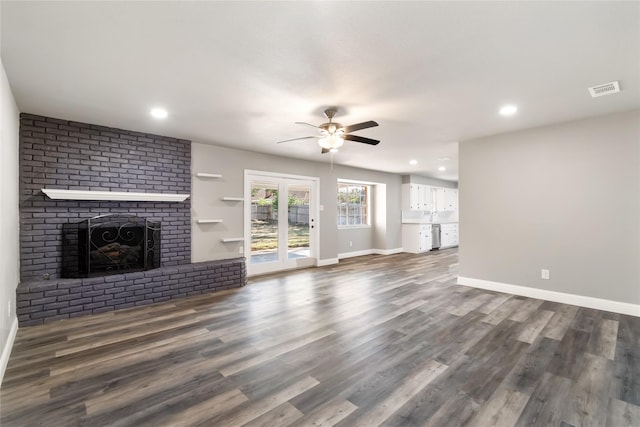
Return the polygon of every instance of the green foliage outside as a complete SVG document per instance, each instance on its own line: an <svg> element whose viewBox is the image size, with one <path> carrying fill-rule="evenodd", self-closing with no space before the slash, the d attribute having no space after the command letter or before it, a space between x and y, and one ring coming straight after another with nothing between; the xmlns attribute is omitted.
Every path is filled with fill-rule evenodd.
<svg viewBox="0 0 640 427"><path fill-rule="evenodd" d="M251 245L251 250L255 251L276 249L278 237L277 232L277 221L252 220L251 229L252 240ZM309 224L289 224L289 247L309 247ZM278 190L265 190L265 198L260 198L256 201L258 206L271 206L273 212L278 212L279 196ZM308 201L290 194L287 201L288 206L297 206L308 205ZM252 196L256 197L258 189L253 188L252 191Z"/></svg>
<svg viewBox="0 0 640 427"><path fill-rule="evenodd" d="M253 220L251 226L252 228L251 233L252 237L251 246L251 251L256 251L277 249L278 232L277 221L267 221ZM289 224L289 247L309 247L309 228L308 224Z"/></svg>
<svg viewBox="0 0 640 427"><path fill-rule="evenodd" d="M362 203L366 198L366 187L362 186L345 186L339 187L338 196L338 203L344 204L349 203L353 204Z"/></svg>

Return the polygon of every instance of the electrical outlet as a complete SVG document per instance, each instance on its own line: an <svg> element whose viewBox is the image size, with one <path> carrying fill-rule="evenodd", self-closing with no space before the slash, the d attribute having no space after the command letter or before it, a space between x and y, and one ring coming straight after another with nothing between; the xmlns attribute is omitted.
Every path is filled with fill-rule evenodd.
<svg viewBox="0 0 640 427"><path fill-rule="evenodd" d="M546 269L542 269L541 272L541 279L548 280L550 279L550 270Z"/></svg>
<svg viewBox="0 0 640 427"><path fill-rule="evenodd" d="M239 247L239 253L242 254L244 253L244 247L245 246L241 245Z"/></svg>
<svg viewBox="0 0 640 427"><path fill-rule="evenodd" d="M351 241L349 241L349 247L352 247L353 246L353 242Z"/></svg>

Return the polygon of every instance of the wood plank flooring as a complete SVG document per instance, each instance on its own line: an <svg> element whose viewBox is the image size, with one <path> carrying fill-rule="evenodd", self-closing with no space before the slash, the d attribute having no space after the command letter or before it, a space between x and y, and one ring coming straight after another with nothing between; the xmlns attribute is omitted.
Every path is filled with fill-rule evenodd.
<svg viewBox="0 0 640 427"><path fill-rule="evenodd" d="M451 249L420 255L367 256L345 260L336 265L252 278L245 288L34 327L19 329L0 393L1 426L8 426L478 426L640 426L640 318L470 288L457 285L457 250Z"/></svg>

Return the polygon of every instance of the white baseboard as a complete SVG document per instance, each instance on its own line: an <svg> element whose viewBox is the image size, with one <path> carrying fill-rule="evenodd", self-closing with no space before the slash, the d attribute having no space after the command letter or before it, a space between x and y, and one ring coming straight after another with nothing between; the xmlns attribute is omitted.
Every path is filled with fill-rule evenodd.
<svg viewBox="0 0 640 427"><path fill-rule="evenodd" d="M349 252L345 253L338 253L338 259L342 259L361 256L374 254L383 255L390 255L399 253L403 252L403 248L396 248L392 249L370 249L358 251Z"/></svg>
<svg viewBox="0 0 640 427"><path fill-rule="evenodd" d="M18 322L17 317L14 317L12 325L8 335L7 340L4 344L4 346L0 360L0 385L1 385L11 352L18 328Z"/></svg>
<svg viewBox="0 0 640 427"><path fill-rule="evenodd" d="M372 249L366 249L368 250L355 251L344 253L339 253L338 255L338 259L343 259L362 256L369 255L370 255L374 253Z"/></svg>
<svg viewBox="0 0 640 427"><path fill-rule="evenodd" d="M316 266L319 267L331 265L336 264L338 264L339 260L339 258L329 258L327 259L317 260Z"/></svg>
<svg viewBox="0 0 640 427"><path fill-rule="evenodd" d="M484 280L458 276L457 284L483 289L507 293L539 299L607 311L640 317L640 305L579 295L565 293L528 287Z"/></svg>
<svg viewBox="0 0 640 427"><path fill-rule="evenodd" d="M396 248L392 249L388 249L386 250L378 249L374 249L373 252L374 254L385 255L391 255L401 253L403 252L403 248Z"/></svg>

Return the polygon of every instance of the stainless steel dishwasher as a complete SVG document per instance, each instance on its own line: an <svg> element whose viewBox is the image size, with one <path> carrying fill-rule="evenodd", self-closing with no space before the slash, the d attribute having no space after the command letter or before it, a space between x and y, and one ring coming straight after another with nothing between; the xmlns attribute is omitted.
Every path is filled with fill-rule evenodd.
<svg viewBox="0 0 640 427"><path fill-rule="evenodd" d="M432 224L432 250L439 249L441 245L441 228L440 224Z"/></svg>

